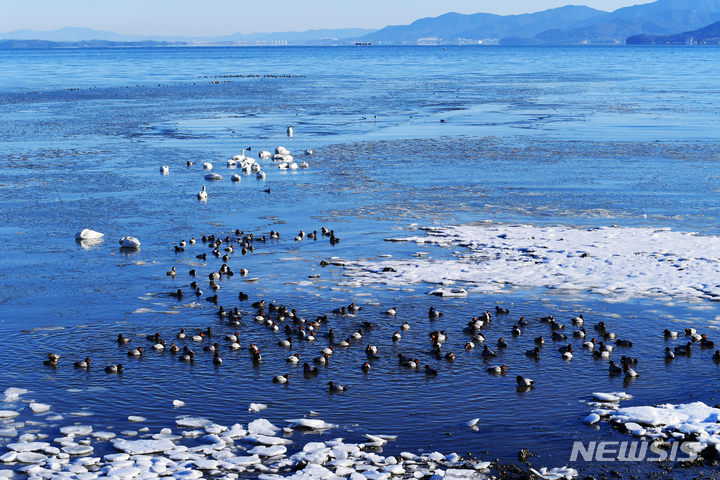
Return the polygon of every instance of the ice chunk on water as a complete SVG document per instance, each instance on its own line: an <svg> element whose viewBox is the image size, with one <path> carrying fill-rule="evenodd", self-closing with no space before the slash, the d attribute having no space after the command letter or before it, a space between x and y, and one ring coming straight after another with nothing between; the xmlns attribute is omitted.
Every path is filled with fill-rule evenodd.
<svg viewBox="0 0 720 480"><path fill-rule="evenodd" d="M267 408L267 405L258 403L251 403L248 410L251 414L252 413L258 412Z"/></svg>
<svg viewBox="0 0 720 480"><path fill-rule="evenodd" d="M176 420L176 425L180 427L191 428L200 428L208 426L213 424L213 422L205 418L201 417L184 417Z"/></svg>
<svg viewBox="0 0 720 480"><path fill-rule="evenodd" d="M88 435L92 433L92 426L72 425L74 426L65 426L60 429L61 434L68 436L70 435L79 436L84 436Z"/></svg>
<svg viewBox="0 0 720 480"><path fill-rule="evenodd" d="M131 455L142 455L161 452L174 449L176 447L174 443L168 440L134 440L130 441L121 439L114 442L113 445L116 449Z"/></svg>
<svg viewBox="0 0 720 480"><path fill-rule="evenodd" d="M51 406L46 404L38 403L29 403L29 409L34 413L40 413L45 412L50 410Z"/></svg>
<svg viewBox="0 0 720 480"><path fill-rule="evenodd" d="M265 419L258 419L251 422L248 426L248 430L250 434L256 434L272 436L276 434L280 429Z"/></svg>

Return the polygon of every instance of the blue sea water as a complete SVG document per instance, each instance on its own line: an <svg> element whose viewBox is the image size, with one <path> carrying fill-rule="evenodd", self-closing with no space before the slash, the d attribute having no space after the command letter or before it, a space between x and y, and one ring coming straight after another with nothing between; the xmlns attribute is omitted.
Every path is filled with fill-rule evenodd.
<svg viewBox="0 0 720 480"><path fill-rule="evenodd" d="M59 412L91 411L90 423L123 429L130 414L146 415L151 430L171 426L177 414L201 415L220 421L248 423L247 404L260 401L271 406L261 414L278 423L316 410L322 419L339 424L349 439L366 432L399 435L391 449L471 452L483 458L511 461L524 446L539 455L532 463L551 467L567 463L574 439L625 438L604 425L597 430L582 425L592 391L629 391L638 405L699 400L715 405L720 371L707 350L670 365L660 357L666 343L658 333L680 321L712 334L717 311L713 301L657 303L645 298L611 305L592 295L516 289L507 293L441 301L425 294L428 284L398 290L379 285L351 289L337 285L347 278L342 268L319 266L330 256L351 260L411 257L419 247L382 241L424 227L482 221L589 226L658 227L718 235L718 87L715 74L720 51L711 47L412 47L332 48L326 47L77 49L0 51L0 239L3 251L0 331L8 352L0 358L0 387L23 387ZM149 350L145 336L159 332L170 344L181 327L196 332L211 326L221 338L237 329L216 316L206 276L224 262L212 257L201 263L195 256L211 250L200 242L177 254L173 244L206 234L230 235L237 228L259 236L280 230L282 240L256 244L255 253L233 255L228 266L249 269L253 284L238 276L220 281L220 304L242 310L241 345L258 344L264 361L254 366L246 349L230 353L222 339L224 364L216 369L202 348L194 365L183 365L167 352L130 360L113 339L121 332ZM636 343L631 353L644 361L642 377L631 383L607 375L607 364L579 355L569 364L551 356L536 364L524 356L534 337L549 332L535 320L548 314L567 319L578 313L608 323ZM364 308L356 317L330 317L329 327L343 339L367 320L375 324L360 343L336 355L317 377L307 379L284 358L297 350L305 360L315 357L328 340L298 341L291 351L276 346L281 336L252 321L250 303L262 298L293 307L310 320L354 301ZM484 331L488 339L506 335L519 315L534 320L495 363L462 351L466 320L499 304L510 305L512 320L498 319ZM239 183L230 182L226 161L246 148L251 156L282 144L310 168L284 172L265 161L266 181L245 174ZM430 356L429 331L445 330L458 358L452 364ZM417 356L440 371L436 379L398 367L397 353ZM177 301L166 294L179 288L189 292L190 268L196 268L204 296ZM320 231L322 225L335 230L342 242L293 240L298 231ZM73 236L85 227L105 233L104 242L86 249ZM378 345L381 356L367 375L361 371L366 343ZM516 393L515 374L530 376L539 383L535 391ZM140 251L121 251L116 241L127 234L142 240ZM512 367L507 377L489 377L484 368L499 362ZM43 367L41 361L50 350L63 356L57 371ZM99 367L120 361L127 366L123 376L107 376ZM223 181L205 182L202 163L211 162ZM98 368L77 372L70 365L88 355ZM405 320L413 324L398 345L389 338ZM326 393L329 379L351 387L341 396ZM289 386L272 385L272 376L291 372ZM432 323L425 313L433 304L446 314ZM479 431L468 430L462 423L480 416ZM195 199L204 184L210 193L206 204ZM390 320L383 312L395 304L402 313ZM172 399L184 400L187 406L173 411ZM238 290L250 295L250 302L238 302ZM180 273L174 278L164 275L174 265ZM170 175L160 175L159 166L169 165Z"/></svg>

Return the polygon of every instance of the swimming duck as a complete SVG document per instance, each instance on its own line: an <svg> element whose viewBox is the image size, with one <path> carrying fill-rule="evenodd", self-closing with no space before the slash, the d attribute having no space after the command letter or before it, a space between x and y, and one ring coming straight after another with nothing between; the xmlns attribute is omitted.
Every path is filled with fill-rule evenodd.
<svg viewBox="0 0 720 480"><path fill-rule="evenodd" d="M371 368L370 364L367 362L366 362L362 365L361 369L365 372L368 372Z"/></svg>
<svg viewBox="0 0 720 480"><path fill-rule="evenodd" d="M594 350L596 342L596 339L592 337L591 341L585 342L582 344L583 348L587 348L593 350Z"/></svg>
<svg viewBox="0 0 720 480"><path fill-rule="evenodd" d="M205 334L206 333L202 332L197 335L193 336L192 339L193 341L200 342L204 340Z"/></svg>
<svg viewBox="0 0 720 480"><path fill-rule="evenodd" d="M122 344L129 343L130 341L130 339L126 337L125 338L122 334L118 334L117 341L118 344Z"/></svg>
<svg viewBox="0 0 720 480"><path fill-rule="evenodd" d="M348 338L347 339L338 343L337 346L342 347L349 347L350 345L351 340L352 339Z"/></svg>
<svg viewBox="0 0 720 480"><path fill-rule="evenodd" d="M521 331L519 327L520 326L514 325L512 330L512 334L513 336L517 336L521 335Z"/></svg>
<svg viewBox="0 0 720 480"><path fill-rule="evenodd" d="M613 361L611 359L609 362L609 372L611 375L618 374L622 373L624 368L618 365Z"/></svg>
<svg viewBox="0 0 720 480"><path fill-rule="evenodd" d="M257 350L255 350L252 354L252 359L253 363L257 363L261 361L262 359L262 357L259 351Z"/></svg>
<svg viewBox="0 0 720 480"><path fill-rule="evenodd" d="M524 315L523 318L522 316L518 322L519 325L524 325L522 326L528 325L528 322L526 321Z"/></svg>
<svg viewBox="0 0 720 480"><path fill-rule="evenodd" d="M665 350L664 357L667 359L673 359L675 358L675 354L674 353L671 349L670 347L666 347Z"/></svg>
<svg viewBox="0 0 720 480"><path fill-rule="evenodd" d="M581 313L580 315L576 317L571 319L571 321L575 324L579 325L583 325L584 321L583 315Z"/></svg>
<svg viewBox="0 0 720 480"><path fill-rule="evenodd" d="M684 330L686 336L689 336L693 335L697 333L696 329L692 328L686 328L685 331Z"/></svg>
<svg viewBox="0 0 720 480"><path fill-rule="evenodd" d="M347 387L340 385L334 384L334 382L330 381L328 383L328 391L333 392L344 392L347 388Z"/></svg>
<svg viewBox="0 0 720 480"><path fill-rule="evenodd" d="M521 376L517 376L516 379L517 383L519 387L530 387L534 385L535 381L528 379L526 379Z"/></svg>
<svg viewBox="0 0 720 480"><path fill-rule="evenodd" d="M46 360L42 363L47 366L57 367L57 361L58 363L59 356L51 353L49 353Z"/></svg>
<svg viewBox="0 0 720 480"><path fill-rule="evenodd" d="M678 355L689 355L691 354L691 350L692 342L687 342L686 346L676 346L674 350L675 354Z"/></svg>
<svg viewBox="0 0 720 480"><path fill-rule="evenodd" d="M296 354L287 357L286 360L287 363L292 363L294 364L299 363L300 354L298 353L294 353Z"/></svg>
<svg viewBox="0 0 720 480"><path fill-rule="evenodd" d="M579 338L586 338L584 337L588 334L587 333L584 327L579 330L574 332L573 331L573 336Z"/></svg>
<svg viewBox="0 0 720 480"><path fill-rule="evenodd" d="M272 381L274 383L284 383L282 384L289 382L289 374L284 374L286 375L282 375L274 377Z"/></svg>
<svg viewBox="0 0 720 480"><path fill-rule="evenodd" d="M678 332L674 331L670 331L667 329L665 329L663 333L665 338L677 338L678 336Z"/></svg>
<svg viewBox="0 0 720 480"><path fill-rule="evenodd" d="M508 346L507 342L502 338L499 338L498 342L497 340L497 344L498 348L507 348Z"/></svg>
<svg viewBox="0 0 720 480"><path fill-rule="evenodd" d="M542 344L541 345L545 343L543 336L539 336L541 337L537 337L534 339L534 343L538 344Z"/></svg>
<svg viewBox="0 0 720 480"><path fill-rule="evenodd" d="M430 376L437 376L438 372L434 369L429 366L430 365L425 365L425 375Z"/></svg>
<svg viewBox="0 0 720 480"><path fill-rule="evenodd" d="M531 350L527 350L525 353L526 356L530 357L539 358L540 356L540 347L536 347Z"/></svg>
<svg viewBox="0 0 720 480"><path fill-rule="evenodd" d="M617 337L615 333L609 332L607 332L603 334L603 338L606 340L611 340L616 338Z"/></svg>
<svg viewBox="0 0 720 480"><path fill-rule="evenodd" d="M177 336L178 339L184 339L186 338L185 329L183 328Z"/></svg>
<svg viewBox="0 0 720 480"><path fill-rule="evenodd" d="M166 275L171 276L175 276L176 274L176 268L177 267L173 266L170 271L166 272Z"/></svg>
<svg viewBox="0 0 720 480"><path fill-rule="evenodd" d="M208 345L203 348L203 351L217 352L219 348L219 344L217 342L212 345Z"/></svg>
<svg viewBox="0 0 720 480"><path fill-rule="evenodd" d="M568 352L573 353L573 349L571 344L566 345L568 346L563 346L558 349L559 353L563 353Z"/></svg>
<svg viewBox="0 0 720 480"><path fill-rule="evenodd" d="M334 347L332 346L331 346L324 348L321 352L321 353L329 355L332 355L334 352Z"/></svg>
<svg viewBox="0 0 720 480"><path fill-rule="evenodd" d="M611 352L607 351L594 350L593 353L594 358L601 359L609 358L610 357L610 353Z"/></svg>
<svg viewBox="0 0 720 480"><path fill-rule="evenodd" d="M362 310L362 307L358 306L356 306L354 302L349 305L348 304L347 310L352 312L356 312Z"/></svg>
<svg viewBox="0 0 720 480"><path fill-rule="evenodd" d="M396 315L397 313L397 308L395 307L393 307L391 308L385 312L388 315Z"/></svg>
<svg viewBox="0 0 720 480"><path fill-rule="evenodd" d="M559 332L553 331L551 336L552 340L557 341L563 341L567 339L567 335L558 333Z"/></svg>
<svg viewBox="0 0 720 480"><path fill-rule="evenodd" d="M715 360L720 360L720 350L716 350L712 357L714 361Z"/></svg>
<svg viewBox="0 0 720 480"><path fill-rule="evenodd" d="M539 320L543 323L547 323L553 321L554 321L554 317L552 315L548 315L550 316L543 317Z"/></svg>
<svg viewBox="0 0 720 480"><path fill-rule="evenodd" d="M118 364L116 365L112 365L106 366L104 370L105 370L106 373L122 373L123 369L123 365L122 364Z"/></svg>
<svg viewBox="0 0 720 480"><path fill-rule="evenodd" d="M173 343L171 343L171 345L169 349L171 353L175 353L179 351L180 350L178 346Z"/></svg>
<svg viewBox="0 0 720 480"><path fill-rule="evenodd" d="M239 332L236 331L234 334L228 335L225 338L225 340L227 340L231 342L237 342L239 338Z"/></svg>
<svg viewBox="0 0 720 480"><path fill-rule="evenodd" d="M508 368L504 365L500 366L492 366L488 368L487 367L487 372L491 374L504 374L507 369Z"/></svg>
<svg viewBox="0 0 720 480"><path fill-rule="evenodd" d="M598 348L602 353L603 351L612 352L613 350L613 346L608 345L604 344L605 343L601 341L598 347Z"/></svg>
<svg viewBox="0 0 720 480"><path fill-rule="evenodd" d="M152 346L154 347L151 347L155 350L164 350L165 348L165 342L166 341L162 340L160 342Z"/></svg>
<svg viewBox="0 0 720 480"><path fill-rule="evenodd" d="M173 292L169 293L169 296L174 297L180 299L183 297L183 293L181 289L179 289L175 292Z"/></svg>
<svg viewBox="0 0 720 480"><path fill-rule="evenodd" d="M143 348L141 347L139 347L136 349L128 351L127 355L130 356L142 356Z"/></svg>
<svg viewBox="0 0 720 480"><path fill-rule="evenodd" d="M438 317L443 315L442 313L438 311L433 307L431 306L429 309L429 316L432 317Z"/></svg>
<svg viewBox="0 0 720 480"><path fill-rule="evenodd" d="M636 364L638 363L638 359L634 357L630 357L622 356L621 359L621 364Z"/></svg>
<svg viewBox="0 0 720 480"><path fill-rule="evenodd" d="M146 339L154 343L159 343L161 338L159 333L155 333L157 334L146 336Z"/></svg>
<svg viewBox="0 0 720 480"><path fill-rule="evenodd" d="M362 339L363 335L363 333L361 329L351 335L351 338L357 340Z"/></svg>
<svg viewBox="0 0 720 480"><path fill-rule="evenodd" d="M482 354L482 356L489 357L493 357L497 356L497 354L489 349L487 345L485 345Z"/></svg>
<svg viewBox="0 0 720 480"><path fill-rule="evenodd" d="M213 359L213 364L216 365L220 365L222 364L222 360L220 357L218 352L215 352Z"/></svg>
<svg viewBox="0 0 720 480"><path fill-rule="evenodd" d="M75 368L84 369L88 369L90 365L90 358L86 356L85 360L75 362L74 365Z"/></svg>
<svg viewBox="0 0 720 480"><path fill-rule="evenodd" d="M308 363L304 363L303 368L304 375L305 374L314 374L318 373L318 367L314 366L312 366Z"/></svg>
<svg viewBox="0 0 720 480"><path fill-rule="evenodd" d="M497 314L509 314L509 309L497 306L495 307L496 313Z"/></svg>
<svg viewBox="0 0 720 480"><path fill-rule="evenodd" d="M700 343L701 348L713 348L714 346L714 342L708 339L707 335L702 333Z"/></svg>
<svg viewBox="0 0 720 480"><path fill-rule="evenodd" d="M573 358L573 355L571 351L567 351L561 354L563 360L569 360Z"/></svg>
<svg viewBox="0 0 720 480"><path fill-rule="evenodd" d="M454 361L456 357L455 356L452 352L450 352L446 354L444 358L449 361Z"/></svg>
<svg viewBox="0 0 720 480"><path fill-rule="evenodd" d="M467 342L465 345L465 349L468 350L470 350L474 348L475 346L473 342Z"/></svg>
<svg viewBox="0 0 720 480"><path fill-rule="evenodd" d="M419 366L419 360L415 359L415 360L410 359L402 361L402 365L403 367L415 369Z"/></svg>
<svg viewBox="0 0 720 480"><path fill-rule="evenodd" d="M485 338L484 334L480 332L477 332L472 338L473 341L479 343L480 343L484 342Z"/></svg>
<svg viewBox="0 0 720 480"><path fill-rule="evenodd" d="M633 346L633 342L628 340L624 340L618 339L615 343L615 345L623 347L631 347Z"/></svg>
<svg viewBox="0 0 720 480"><path fill-rule="evenodd" d="M636 371L635 371L631 368L630 368L629 364L624 364L623 369L622 369L626 377L637 377L639 376Z"/></svg>
<svg viewBox="0 0 720 480"><path fill-rule="evenodd" d="M329 355L325 354L322 355L313 359L313 362L317 364L324 364L322 365L329 363Z"/></svg>
<svg viewBox="0 0 720 480"><path fill-rule="evenodd" d="M565 329L565 325L558 323L553 320L553 321L550 322L551 328L553 330L561 330Z"/></svg>

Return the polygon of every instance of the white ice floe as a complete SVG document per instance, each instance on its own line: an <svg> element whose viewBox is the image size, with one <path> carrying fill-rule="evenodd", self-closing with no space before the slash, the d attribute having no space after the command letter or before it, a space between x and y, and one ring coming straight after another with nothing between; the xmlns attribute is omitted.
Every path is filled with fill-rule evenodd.
<svg viewBox="0 0 720 480"><path fill-rule="evenodd" d="M299 419L285 420L290 423L290 428L295 428L313 430L326 430L339 427L338 426L324 421L319 419L311 419L303 418Z"/></svg>
<svg viewBox="0 0 720 480"><path fill-rule="evenodd" d="M267 408L267 405L258 403L251 403L249 406L248 410L250 413L254 413L258 412Z"/></svg>
<svg viewBox="0 0 720 480"><path fill-rule="evenodd" d="M39 403L33 402L28 405L28 408L34 413L41 413L49 411L51 407L50 405L46 404Z"/></svg>
<svg viewBox="0 0 720 480"><path fill-rule="evenodd" d="M570 479L575 478L579 472L569 467L562 467L550 469L543 467L539 471L532 469L530 470L540 477L540 478L549 480Z"/></svg>
<svg viewBox="0 0 720 480"><path fill-rule="evenodd" d="M274 425L265 419L258 419L251 422L248 426L248 432L253 435L257 434L262 435L273 436L282 429Z"/></svg>
<svg viewBox="0 0 720 480"><path fill-rule="evenodd" d="M94 449L92 446L86 445L71 445L62 447L62 450L70 455L86 455L92 453Z"/></svg>
<svg viewBox="0 0 720 480"><path fill-rule="evenodd" d="M86 436L91 434L93 430L92 426L74 425L69 426L61 427L60 433L67 436Z"/></svg>
<svg viewBox="0 0 720 480"><path fill-rule="evenodd" d="M628 400L632 398L632 396L624 392L605 393L599 392L593 392L593 398L602 402L618 402L622 400Z"/></svg>
<svg viewBox="0 0 720 480"><path fill-rule="evenodd" d="M45 442L23 442L17 443L8 444L7 447L9 450L17 452L34 452L43 450L45 448L50 446L50 444Z"/></svg>
<svg viewBox="0 0 720 480"><path fill-rule="evenodd" d="M177 408L181 407L185 405L185 402L175 399L177 400L173 400L173 404L175 408Z"/></svg>
<svg viewBox="0 0 720 480"><path fill-rule="evenodd" d="M218 180L222 180L223 177L220 175L216 173L211 173L206 175L203 177L207 180L211 180L215 181Z"/></svg>
<svg viewBox="0 0 720 480"><path fill-rule="evenodd" d="M0 410L0 419L7 419L17 417L20 413L15 411L7 410Z"/></svg>
<svg viewBox="0 0 720 480"><path fill-rule="evenodd" d="M147 419L144 417L140 416L136 416L130 415L132 416L128 416L128 421L131 422L145 422Z"/></svg>
<svg viewBox="0 0 720 480"><path fill-rule="evenodd" d="M375 262L353 262L347 274L364 284L379 283L397 287L422 282L445 285L465 281L469 293L500 289L507 285L529 288L539 287L589 292L617 300L640 296L684 298L697 297L720 301L720 285L713 281L720 273L720 240L714 236L703 236L685 232L674 232L667 229L608 227L594 228L550 227L488 223L484 225L462 226L426 229L426 235L387 239L393 241L411 241L423 245L434 244L455 249L465 246L467 254L448 259L415 258L402 261L397 259ZM382 271L387 267L394 268L392 275Z"/></svg>
<svg viewBox="0 0 720 480"><path fill-rule="evenodd" d="M214 423L206 418L198 417L183 417L176 420L176 425L180 427L191 428L200 428L211 425Z"/></svg>
<svg viewBox="0 0 720 480"><path fill-rule="evenodd" d="M131 440L118 439L113 442L113 445L116 449L131 455L143 455L161 452L174 449L177 446L172 442L168 440Z"/></svg>

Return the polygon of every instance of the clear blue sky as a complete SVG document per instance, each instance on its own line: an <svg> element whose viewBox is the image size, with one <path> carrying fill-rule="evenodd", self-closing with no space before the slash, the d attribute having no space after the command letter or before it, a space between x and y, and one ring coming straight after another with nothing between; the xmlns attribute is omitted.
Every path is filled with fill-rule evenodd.
<svg viewBox="0 0 720 480"><path fill-rule="evenodd" d="M448 12L471 13L485 12L504 15L535 12L570 4L582 4L602 10L611 11L624 6L647 3L653 0L581 0L577 2L570 0L463 0L22 0L0 0L0 33L24 29L41 31L54 30L69 26L90 28L123 34L197 36L217 36L238 33L293 31L327 28L381 28L387 25L407 24L422 17L435 16Z"/></svg>

